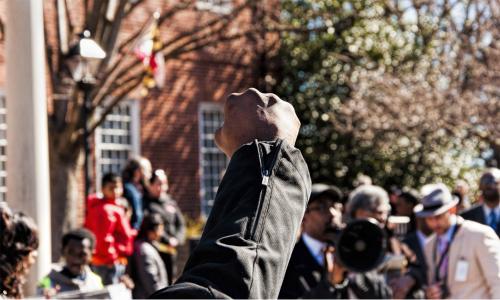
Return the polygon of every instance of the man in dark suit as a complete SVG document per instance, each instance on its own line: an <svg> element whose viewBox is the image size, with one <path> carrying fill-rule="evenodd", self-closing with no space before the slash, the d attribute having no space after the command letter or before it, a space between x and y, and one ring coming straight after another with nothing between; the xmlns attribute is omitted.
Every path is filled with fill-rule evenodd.
<svg viewBox="0 0 500 300"><path fill-rule="evenodd" d="M479 187L483 201L483 203L475 206L462 213L461 216L465 219L477 222L489 226L500 236L500 169L496 168L490 168L484 172L480 179Z"/></svg>
<svg viewBox="0 0 500 300"><path fill-rule="evenodd" d="M427 268L424 251L427 242L432 232L423 219L419 218L416 218L416 222L417 230L408 234L402 242L408 246L415 256L410 258L408 271L403 279L410 280L410 284L402 287L401 294L395 294L396 298L418 299L425 298L425 295L421 287L427 283L426 273L427 275Z"/></svg>
<svg viewBox="0 0 500 300"><path fill-rule="evenodd" d="M302 233L295 247L290 260L280 293L279 298L293 299L300 298L330 298L334 299L357 298L361 299L370 298L391 298L391 292L381 276L375 272L359 273L352 273L339 264L330 251L325 255L325 250L329 248L335 238L335 234L340 232L344 226L342 222L342 213L343 207L341 194L338 188L316 183L312 188L312 193L302 223Z"/></svg>
<svg viewBox="0 0 500 300"><path fill-rule="evenodd" d="M322 184L314 184L312 187L312 193L302 223L302 232L298 241L294 248L280 293L279 298L286 298L290 299L302 297L308 292L315 288L321 280L325 269L324 254L327 245L328 235L327 229L340 230L342 225L342 212L343 208L342 199L342 195L339 189Z"/></svg>

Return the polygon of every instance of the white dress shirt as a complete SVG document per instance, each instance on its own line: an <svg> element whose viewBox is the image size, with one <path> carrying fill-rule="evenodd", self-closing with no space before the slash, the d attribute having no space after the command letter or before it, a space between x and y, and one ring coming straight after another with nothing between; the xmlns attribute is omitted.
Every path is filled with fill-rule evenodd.
<svg viewBox="0 0 500 300"><path fill-rule="evenodd" d="M490 220L490 214L492 210L495 212L496 218L496 222L498 223L500 215L500 204L493 208L493 209L488 206L489 205L483 204L483 212L484 210L486 224L488 225Z"/></svg>

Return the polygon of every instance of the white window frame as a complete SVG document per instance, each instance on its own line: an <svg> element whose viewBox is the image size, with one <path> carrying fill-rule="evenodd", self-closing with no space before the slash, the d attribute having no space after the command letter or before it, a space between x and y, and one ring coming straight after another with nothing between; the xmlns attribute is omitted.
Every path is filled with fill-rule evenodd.
<svg viewBox="0 0 500 300"><path fill-rule="evenodd" d="M4 184L0 183L0 201L7 201L7 168L6 170L7 158L7 138L5 135L5 139L0 139L0 147L4 147L4 151L5 151L4 155L0 155L0 164L4 164L4 168L0 168L0 178L5 178ZM4 92L0 90L0 98L4 98L3 99L5 106L1 107L0 105L0 115L5 115L5 122L0 124L0 130L4 130L7 131L7 119L6 96Z"/></svg>
<svg viewBox="0 0 500 300"><path fill-rule="evenodd" d="M204 125L204 121L203 112L221 112L223 120L223 108L222 104L216 103L212 103L202 102L199 106L198 112L199 136L199 163L200 185L200 202L201 212L204 216L208 216L212 207L205 203L209 200L214 200L216 199L205 199L206 189L207 191L207 186L205 186L205 175L204 168L206 163L204 159L204 154L210 152L212 153L223 154L217 147L209 149L204 147L203 142L206 139L214 139L215 134L206 134L203 129ZM225 164L227 168L229 161L224 155L225 159Z"/></svg>
<svg viewBox="0 0 500 300"><path fill-rule="evenodd" d="M214 13L219 14L225 15L231 13L233 6L232 0L197 0L196 3L196 8L201 11L209 11Z"/></svg>
<svg viewBox="0 0 500 300"><path fill-rule="evenodd" d="M118 105L129 105L130 109L130 131L131 143L130 145L103 143L100 141L102 136L109 129L105 129L100 126L96 128L94 136L95 146L94 148L95 162L94 166L95 170L95 181L96 191L101 191L101 181L103 174L101 172L101 165L104 159L101 154L103 150L129 150L129 157L140 155L140 110L139 101L133 99L131 100L125 100ZM110 118L110 115L106 116Z"/></svg>

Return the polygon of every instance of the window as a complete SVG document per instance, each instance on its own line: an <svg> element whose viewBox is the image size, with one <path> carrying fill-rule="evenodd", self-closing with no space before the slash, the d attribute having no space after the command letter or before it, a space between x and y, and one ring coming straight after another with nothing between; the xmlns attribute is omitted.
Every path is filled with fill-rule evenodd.
<svg viewBox="0 0 500 300"><path fill-rule="evenodd" d="M215 131L223 124L223 111L220 105L209 103L201 103L199 111L200 147L201 191L201 208L203 214L208 215L213 205L219 183L227 166L228 161L224 153L217 148L214 137Z"/></svg>
<svg viewBox="0 0 500 300"><path fill-rule="evenodd" d="M101 180L103 175L109 172L120 174L128 159L134 155L138 155L140 151L139 132L140 121L139 112L139 108L138 101L126 101L113 108L112 112L108 115L100 127L96 129L95 139L96 183L96 190L100 192L101 186Z"/></svg>
<svg viewBox="0 0 500 300"><path fill-rule="evenodd" d="M7 157L6 155L7 139L6 135L7 129L6 112L6 100L4 95L0 93L0 201L6 201L7 186L6 181L7 177L6 166Z"/></svg>
<svg viewBox="0 0 500 300"><path fill-rule="evenodd" d="M232 1L230 0L198 0L196 3L196 8L199 10L205 10L220 14L228 14L231 12L232 8Z"/></svg>

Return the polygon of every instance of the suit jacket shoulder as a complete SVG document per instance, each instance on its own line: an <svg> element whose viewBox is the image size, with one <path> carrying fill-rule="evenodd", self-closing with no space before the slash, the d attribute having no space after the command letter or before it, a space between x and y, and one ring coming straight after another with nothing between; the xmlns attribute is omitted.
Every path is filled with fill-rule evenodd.
<svg viewBox="0 0 500 300"><path fill-rule="evenodd" d="M316 260L311 253L305 243L302 237L300 237L293 250L290 262L292 262L296 265L299 265L306 266L311 269L317 270L321 270L322 268L317 262Z"/></svg>
<svg viewBox="0 0 500 300"><path fill-rule="evenodd" d="M464 219L474 221L483 224L487 223L486 222L484 214L483 206L481 204L474 206L465 211L461 213L461 215Z"/></svg>
<svg viewBox="0 0 500 300"><path fill-rule="evenodd" d="M419 239L416 233L417 232L412 232L412 233L407 235L403 240L402 242L409 246L411 250L415 252L416 255L419 249L421 250Z"/></svg>
<svg viewBox="0 0 500 300"><path fill-rule="evenodd" d="M300 297L313 288L317 286L320 281L323 270L322 266L319 265L312 255L301 237L294 247L291 258L288 265L280 292L279 297L288 299Z"/></svg>

